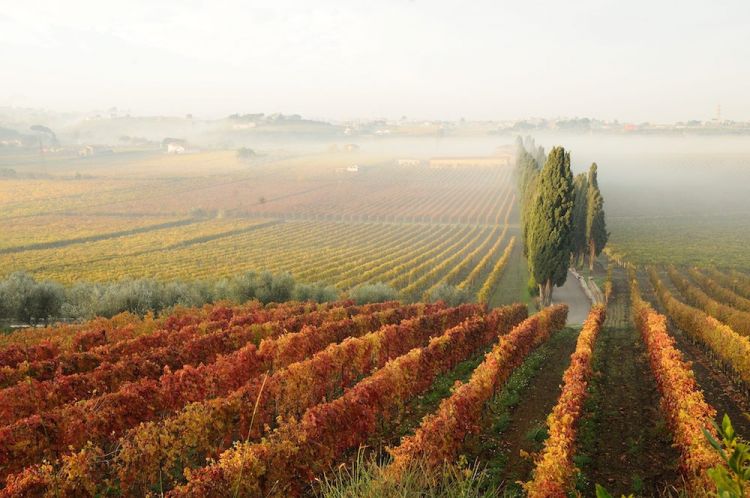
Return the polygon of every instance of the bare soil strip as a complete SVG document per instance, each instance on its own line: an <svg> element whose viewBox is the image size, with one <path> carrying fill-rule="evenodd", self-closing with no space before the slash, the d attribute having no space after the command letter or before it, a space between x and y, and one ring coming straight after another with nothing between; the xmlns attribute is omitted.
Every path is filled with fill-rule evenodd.
<svg viewBox="0 0 750 498"><path fill-rule="evenodd" d="M623 270L615 269L613 273L614 292L608 308L608 318L595 346L594 367L594 378L590 386L586 409L579 431L579 452L577 463L584 473L578 484L585 495L593 495L594 483L602 484L615 495L634 493L640 496L654 496L677 481L677 453L671 446L671 436L660 413L658 392L639 333L631 322L627 278Z"/></svg>
<svg viewBox="0 0 750 498"><path fill-rule="evenodd" d="M469 462L479 461L488 472L488 486L494 488L492 492L503 492L508 496L522 495L516 481L528 479L534 466L531 457L522 455L539 451L546 436L546 418L559 398L563 372L569 364L577 340L577 330L566 329L554 335L545 345L536 350L513 375L506 386L490 404L484 430L476 437L467 442Z"/></svg>

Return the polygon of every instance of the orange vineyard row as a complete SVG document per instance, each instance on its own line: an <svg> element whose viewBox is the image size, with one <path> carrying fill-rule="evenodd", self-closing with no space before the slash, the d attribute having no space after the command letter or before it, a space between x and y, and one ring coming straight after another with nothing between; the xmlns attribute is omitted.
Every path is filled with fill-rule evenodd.
<svg viewBox="0 0 750 498"><path fill-rule="evenodd" d="M506 333L525 316L525 307L515 306L494 311L485 317L472 318L432 339L428 346L414 349L363 380L335 400L315 406L305 412L299 421L290 420L283 424L269 437L259 443L251 444L241 443L223 453L216 463L190 473L187 484L172 490L167 496L188 496L195 497L234 494L238 496L287 496L297 494L306 483L329 468L345 451L364 443L380 424L395 417L403 403L429 388L436 376L449 370L497 338L498 333Z"/></svg>
<svg viewBox="0 0 750 498"><path fill-rule="evenodd" d="M641 297L637 282L633 278L631 287L633 318L645 344L651 366L661 397L661 406L668 424L672 432L675 445L681 453L680 469L693 496L704 496L707 491L713 489L713 484L706 472L710 468L722 462L720 456L713 450L704 436L703 429L709 430L715 438L717 435L711 423L715 416L715 411L705 400L697 385L691 368L683 359L681 354L674 345L674 339L668 335L666 317L655 312Z"/></svg>
<svg viewBox="0 0 750 498"><path fill-rule="evenodd" d="M377 331L333 345L309 358L279 370L265 380L258 375L229 395L190 404L184 409L162 421L142 424L117 440L103 440L103 444L85 447L78 453L64 457L58 466L31 466L9 479L9 488L16 489L38 486L46 487L55 482L62 482L61 487L71 493L109 482L128 494L143 494L158 482L168 487L172 479L180 480L183 467L203 464L206 457L237 440L260 437L265 425L274 425L277 418L292 416L335 394L359 378L442 331L444 327L458 323L481 310L475 306L468 305L441 311L432 305L423 316L404 321L399 325L386 325ZM71 472L72 465L86 467L86 471ZM257 400L258 408L253 420L253 407ZM114 450L114 454L107 458L102 457Z"/></svg>
<svg viewBox="0 0 750 498"><path fill-rule="evenodd" d="M529 498L566 498L575 470L573 459L575 450L577 425L581 415L587 395L588 384L593 372L592 365L593 349L606 315L606 308L602 305L597 305L590 311L577 340L576 349L571 358L571 363L564 373L562 392L558 401L547 420L549 437L545 442L544 448L537 462L532 481L524 485Z"/></svg>
<svg viewBox="0 0 750 498"><path fill-rule="evenodd" d="M480 429L486 403L503 385L515 368L521 364L527 355L565 325L567 314L567 305L558 305L547 309L521 323L506 335L501 336L498 342L484 360L474 371L469 381L456 389L451 396L443 400L435 413L425 417L413 436L404 437L399 446L389 451L394 459L388 470L397 474L417 462L423 462L434 468L445 462L451 463L462 447L467 435L476 433Z"/></svg>
<svg viewBox="0 0 750 498"><path fill-rule="evenodd" d="M650 278L659 299L671 319L685 332L696 341L701 343L709 349L725 364L730 367L743 382L750 385L750 339L737 333L727 326L700 310L687 305L676 299L660 280L655 270L651 269L649 273Z"/></svg>

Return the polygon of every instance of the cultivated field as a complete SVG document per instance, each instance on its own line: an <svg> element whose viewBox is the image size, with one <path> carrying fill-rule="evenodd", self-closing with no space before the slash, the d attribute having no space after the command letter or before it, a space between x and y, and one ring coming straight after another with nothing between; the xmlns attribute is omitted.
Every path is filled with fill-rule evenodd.
<svg viewBox="0 0 750 498"><path fill-rule="evenodd" d="M701 432L718 413L729 414L740 434L750 431L747 417L750 346L745 325L750 301L750 276L713 270L665 268L640 272L614 267L610 270L607 305L594 306L581 331L564 328L568 308L556 305L528 319L525 305L487 310L472 304L450 309L442 305L387 303L357 306L350 303L261 305L254 301L241 306L207 305L199 309L181 309L157 319L124 315L85 324L29 330L4 337L0 357L2 368L0 451L4 496L142 495L169 491L169 496L286 496L290 494L356 495L378 489L384 492L411 489L428 468L480 462L479 474L447 474L436 490L460 485L490 495L562 496L572 486L589 496L595 483L606 483L609 490L666 496L684 489L696 496L710 484L705 469L720 462ZM618 439L606 434L617 429Z"/></svg>
<svg viewBox="0 0 750 498"><path fill-rule="evenodd" d="M674 245L685 237L672 225L671 235L638 249L638 237L657 226L644 222L638 235L628 235L626 216L613 223L613 246L583 278L597 283L606 297L592 305L583 326L571 326L565 303L529 315L528 273L521 240L518 204L511 167L442 169L395 165L392 161L355 153L266 158L262 163L240 163L229 153L208 152L176 157L143 153L88 162L60 157L59 177L3 179L0 222L9 228L0 246L0 267L66 283L147 277L163 280L209 280L253 270L288 272L299 282L323 282L343 291L380 281L398 290L401 302L356 305L352 300L326 303L217 303L198 308L177 308L156 317L131 315L17 331L0 337L0 496L525 496L536 497L595 496L595 485L634 496L706 496L713 485L707 470L724 464L702 431L719 436L711 424L727 413L739 435L750 435L750 279L744 263L745 252L728 243L711 258ZM444 283L466 290L473 304L424 303ZM565 291L580 296L569 304L590 309L579 281L569 276ZM29 192L23 201L13 192Z"/></svg>
<svg viewBox="0 0 750 498"><path fill-rule="evenodd" d="M49 279L69 284L79 281L109 281L123 277L191 280L224 277L251 270L290 272L298 281L329 283L344 291L365 283L383 282L402 292L405 299L418 300L441 284L457 285L482 302L492 301L515 243L517 213L510 168L431 169L423 166L401 166L355 153L321 155L244 165L229 153L209 152L176 157L162 154L125 159L118 157L48 160L47 167L59 176L45 179L3 179L0 222L7 235L0 244L0 267L5 275L22 269L38 279ZM343 170L357 162L358 172Z"/></svg>

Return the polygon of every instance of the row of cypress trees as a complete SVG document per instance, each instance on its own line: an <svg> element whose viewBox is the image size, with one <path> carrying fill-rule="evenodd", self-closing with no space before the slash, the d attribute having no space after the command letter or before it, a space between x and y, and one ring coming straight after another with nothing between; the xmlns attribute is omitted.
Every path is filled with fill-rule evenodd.
<svg viewBox="0 0 750 498"><path fill-rule="evenodd" d="M592 164L588 173L581 173L574 178L570 165L570 153L560 146L555 147L547 154L528 137L524 140L518 136L515 174L521 202L521 223L524 254L527 259L533 284L538 287L542 306L550 305L554 287L564 285L570 264L580 266L588 255L590 269L608 241L604 209L604 200L598 184L596 163Z"/></svg>

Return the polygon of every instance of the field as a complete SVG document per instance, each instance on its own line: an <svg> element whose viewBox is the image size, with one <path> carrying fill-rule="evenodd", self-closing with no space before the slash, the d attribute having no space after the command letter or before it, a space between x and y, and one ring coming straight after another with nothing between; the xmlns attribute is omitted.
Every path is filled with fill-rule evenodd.
<svg viewBox="0 0 750 498"><path fill-rule="evenodd" d="M740 434L750 431L747 417L750 346L746 319L750 312L750 277L737 273L668 267L636 272L615 266L610 271L611 294L607 305L594 306L581 330L565 328L567 307L558 304L527 319L526 306L515 305L487 310L477 305L401 304L394 302L357 306L350 302L222 305L180 309L156 319L125 315L89 323L28 330L4 336L0 351L2 366L0 457L4 496L141 495L168 492L168 496L267 496L395 493L433 486L446 492L461 485L481 495L557 496L573 486L588 496L597 482L614 491L666 496L680 489L694 493L710 484L704 471L719 459L700 432L717 413L728 413ZM439 469L446 462L459 466L436 483L418 481L430 468ZM480 467L466 475L465 462L481 462ZM606 435L616 428L618 438Z"/></svg>
<svg viewBox="0 0 750 498"><path fill-rule="evenodd" d="M538 312L531 305L512 167L435 169L424 166L399 166L387 153L333 152L296 154L276 152L244 163L225 150L174 156L142 151L99 158L48 157L43 178L23 176L40 168L33 156L13 159L20 176L0 180L1 272L23 270L37 278L69 284L145 277L160 280L208 281L252 271L288 272L298 282L322 282L346 293L364 284L380 282L398 290L399 301L360 305L348 300L325 303L216 303L197 308L176 307L158 316L123 313L112 318L25 329L0 336L0 496L498 496L563 497L572 492L593 497L598 483L617 496L705 496L713 485L706 471L723 463L702 432L727 413L739 435L750 435L750 283L741 212L710 212L701 217L666 200L644 197L641 204L629 202L614 186L609 189L611 245L592 270L582 271L606 292L606 301L590 305L579 282L570 276L563 293L571 301ZM444 283L467 292L469 304L426 303ZM573 325L569 317L589 315L583 325Z"/></svg>
<svg viewBox="0 0 750 498"><path fill-rule="evenodd" d="M746 136L696 137L681 136L669 137L652 136L620 137L591 138L583 137L565 137L579 165L585 166L596 160L602 174L602 188L606 199L611 253L619 259L636 264L716 266L726 269L750 270L747 247L750 243L750 199L745 188L750 179L750 139Z"/></svg>
<svg viewBox="0 0 750 498"><path fill-rule="evenodd" d="M298 281L328 283L344 291L365 283L384 282L401 291L406 299L417 300L442 283L459 286L481 301L493 300L515 240L517 211L509 168L430 169L425 167L399 166L383 159L352 153L306 155L301 158L280 157L247 165L228 152L207 152L177 157L158 153L92 158L48 158L44 168L57 172L53 178L7 179L0 181L0 223L6 236L0 244L0 267L5 274L22 269L38 279L49 279L63 283L149 277L163 280L220 278L251 270L290 272ZM356 163L360 169L357 173L341 170ZM25 165L21 160L13 164L23 173Z"/></svg>

